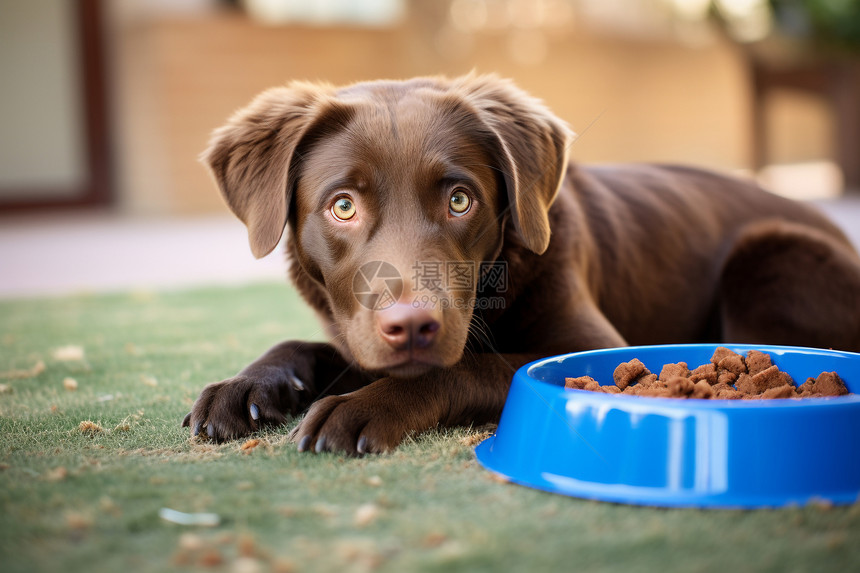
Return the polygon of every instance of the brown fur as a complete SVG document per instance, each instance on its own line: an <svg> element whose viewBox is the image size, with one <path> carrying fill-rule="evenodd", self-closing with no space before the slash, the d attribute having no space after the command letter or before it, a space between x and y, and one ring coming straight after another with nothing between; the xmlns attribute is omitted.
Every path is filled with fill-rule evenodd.
<svg viewBox="0 0 860 573"><path fill-rule="evenodd" d="M622 345L709 341L806 344L860 351L860 258L833 224L809 207L774 196L745 181L692 168L649 165L582 167L569 163L570 131L540 103L509 83L491 76L469 76L456 79L426 78L400 82L367 82L339 89L325 85L297 84L266 91L216 132L203 157L231 209L247 225L253 254L261 257L276 248L286 225L290 278L327 327L331 344L292 342L278 344L234 378L206 387L183 423L218 440L238 437L310 408L292 435L301 450L336 450L359 454L393 449L407 433L442 425L477 423L498 419L514 369L532 359L556 353ZM441 290L412 279L416 261L507 262L509 288L481 293L463 286ZM352 292L353 278L362 264L376 260L391 263L403 279L403 293L393 311L364 308ZM472 197L472 208L460 218L448 211L449 196L462 188ZM347 222L332 217L331 204L346 192L358 210ZM478 297L502 299L500 308L483 309L449 303ZM419 311L409 304L421 296L435 296L438 303Z"/></svg>

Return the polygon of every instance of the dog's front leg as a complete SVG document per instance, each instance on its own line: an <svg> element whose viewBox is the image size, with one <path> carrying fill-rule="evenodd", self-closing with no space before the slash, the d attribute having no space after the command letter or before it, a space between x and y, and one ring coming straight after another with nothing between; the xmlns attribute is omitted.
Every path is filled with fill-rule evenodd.
<svg viewBox="0 0 860 573"><path fill-rule="evenodd" d="M286 422L288 414L295 416L322 395L348 392L367 384L371 379L345 361L332 345L321 343L291 341L276 345L232 378L206 386L183 421L182 426L190 426L192 435L204 434L217 441L241 437L266 426L280 425Z"/></svg>
<svg viewBox="0 0 860 573"><path fill-rule="evenodd" d="M415 378L382 378L349 394L327 397L314 403L306 416L290 436L300 451L341 451L351 454L379 453L393 449L409 434L440 426L448 426L496 421L501 413L513 374L517 368L540 356L483 354L465 358L454 367L433 371Z"/></svg>

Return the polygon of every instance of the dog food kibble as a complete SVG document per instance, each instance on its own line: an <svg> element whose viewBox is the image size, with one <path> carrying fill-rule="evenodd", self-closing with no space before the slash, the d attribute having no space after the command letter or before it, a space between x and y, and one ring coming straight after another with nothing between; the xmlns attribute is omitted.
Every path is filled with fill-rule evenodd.
<svg viewBox="0 0 860 573"><path fill-rule="evenodd" d="M808 378L806 382L799 387L798 390L802 396L813 395L844 395L848 393L847 389L842 381L835 372L822 372L816 379Z"/></svg>
<svg viewBox="0 0 860 573"><path fill-rule="evenodd" d="M680 362L675 364L667 364L663 366L658 379L667 383L671 378L680 377L687 378L691 373L685 362Z"/></svg>
<svg viewBox="0 0 860 573"><path fill-rule="evenodd" d="M703 381L712 386L716 384L718 380L718 376L716 367L713 363L709 363L700 366L694 369L689 376L692 381L696 382Z"/></svg>
<svg viewBox="0 0 860 573"><path fill-rule="evenodd" d="M678 376L672 376L667 382L668 391L670 396L675 397L686 397L692 394L695 385L689 378Z"/></svg>
<svg viewBox="0 0 860 573"><path fill-rule="evenodd" d="M630 383L634 381L647 371L645 365L639 360L635 358L629 362L620 365L614 370L613 378L616 386L623 391Z"/></svg>
<svg viewBox="0 0 860 573"><path fill-rule="evenodd" d="M714 391L711 385L705 380L700 380L697 382L695 382L694 386L693 391L690 397L694 398L705 399L714 398Z"/></svg>
<svg viewBox="0 0 860 573"><path fill-rule="evenodd" d="M576 378L567 378L565 387L569 389L577 389L593 391L602 391L602 388L598 382L588 375Z"/></svg>
<svg viewBox="0 0 860 573"><path fill-rule="evenodd" d="M844 383L835 372L823 372L816 378L810 378L800 386L796 386L792 378L773 364L769 355L752 349L744 356L724 347L717 347L709 363L701 365L691 371L687 363L681 362L663 365L659 376L651 373L641 361L636 359L618 365L613 374L614 385L602 385L590 376L565 379L565 388L607 393L659 397L708 399L774 399L840 396L849 393Z"/></svg>
<svg viewBox="0 0 860 573"><path fill-rule="evenodd" d="M770 357L768 354L754 350L750 350L748 353L745 361L749 375L754 375L766 370L772 366L772 362Z"/></svg>

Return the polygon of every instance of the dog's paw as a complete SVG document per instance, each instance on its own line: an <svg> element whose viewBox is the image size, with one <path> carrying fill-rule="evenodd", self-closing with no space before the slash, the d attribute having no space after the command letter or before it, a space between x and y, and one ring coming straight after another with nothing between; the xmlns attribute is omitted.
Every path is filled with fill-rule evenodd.
<svg viewBox="0 0 860 573"><path fill-rule="evenodd" d="M222 441L239 438L266 426L280 425L286 422L286 414L297 415L309 400L307 387L299 379L292 375L276 379L257 379L241 375L230 379L207 385L203 390L182 422L182 427L190 427L192 436L207 437L216 441Z"/></svg>
<svg viewBox="0 0 860 573"><path fill-rule="evenodd" d="M290 439L297 444L299 452L310 451L318 453L323 451L342 452L352 455L363 455L369 453L382 453L395 448L412 428L409 423L390 402L376 392L371 392L364 389L344 395L326 397L314 403L303 420L290 434Z"/></svg>

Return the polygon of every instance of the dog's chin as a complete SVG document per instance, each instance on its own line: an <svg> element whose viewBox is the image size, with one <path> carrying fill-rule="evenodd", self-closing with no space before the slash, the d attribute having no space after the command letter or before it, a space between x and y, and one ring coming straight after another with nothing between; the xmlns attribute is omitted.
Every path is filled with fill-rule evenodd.
<svg viewBox="0 0 860 573"><path fill-rule="evenodd" d="M439 365L413 360L408 361L379 369L387 376L397 378L412 378L420 376L435 368L441 367Z"/></svg>
<svg viewBox="0 0 860 573"><path fill-rule="evenodd" d="M363 368L369 371L374 372L382 376L398 378L414 378L425 374L435 369L449 367L456 363L459 358L446 360L433 354L425 352L412 352L404 351L387 357L385 361L372 364L362 364Z"/></svg>

